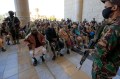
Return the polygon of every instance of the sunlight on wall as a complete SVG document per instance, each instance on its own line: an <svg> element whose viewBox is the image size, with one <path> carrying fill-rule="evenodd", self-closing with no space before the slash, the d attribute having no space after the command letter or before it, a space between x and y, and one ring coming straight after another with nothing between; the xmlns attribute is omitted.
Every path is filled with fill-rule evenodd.
<svg viewBox="0 0 120 79"><path fill-rule="evenodd" d="M29 2L30 14L34 16L35 14L36 16L36 10L34 9L38 8L39 10L38 14L42 16L45 16L43 15L48 16L54 16L58 18L64 18L64 0L28 0ZM15 11L14 0L0 0L0 15L4 15L3 14L7 15L7 12L10 10Z"/></svg>
<svg viewBox="0 0 120 79"><path fill-rule="evenodd" d="M14 0L0 0L0 14L4 14L8 12L10 10L15 11L14 2Z"/></svg>
<svg viewBox="0 0 120 79"><path fill-rule="evenodd" d="M48 17L50 16L54 16L58 18L64 18L64 0L29 0L29 5L31 14L34 16L36 14L36 10L34 9L38 8L39 9L39 13L38 11L39 15L44 16L44 15Z"/></svg>
<svg viewBox="0 0 120 79"><path fill-rule="evenodd" d="M48 16L54 16L58 18L64 18L64 0L29 0L29 5L31 14L33 15L37 14L36 13L35 9L38 8L39 10L39 12L38 13L42 16L46 15L46 16L50 17Z"/></svg>

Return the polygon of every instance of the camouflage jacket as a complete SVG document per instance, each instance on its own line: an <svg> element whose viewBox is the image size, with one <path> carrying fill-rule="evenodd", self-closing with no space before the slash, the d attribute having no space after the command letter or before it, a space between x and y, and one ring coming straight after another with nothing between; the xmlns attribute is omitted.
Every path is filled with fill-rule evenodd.
<svg viewBox="0 0 120 79"><path fill-rule="evenodd" d="M97 72L98 72L107 76L112 76L116 75L118 69L120 65L120 17L116 19L114 23L110 25L105 27L100 36L100 38L96 46L97 52L95 56L94 57L94 65L96 65L93 69Z"/></svg>

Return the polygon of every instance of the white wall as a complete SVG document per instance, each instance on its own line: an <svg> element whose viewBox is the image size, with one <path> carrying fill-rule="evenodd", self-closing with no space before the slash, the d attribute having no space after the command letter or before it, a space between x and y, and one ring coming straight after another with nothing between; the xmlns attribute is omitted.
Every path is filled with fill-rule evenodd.
<svg viewBox="0 0 120 79"><path fill-rule="evenodd" d="M75 4L75 0L64 0L64 16L65 20L67 18L73 19L71 20L76 21L76 11Z"/></svg>
<svg viewBox="0 0 120 79"><path fill-rule="evenodd" d="M94 18L96 18L97 21L100 22L103 20L102 13L103 8L104 10L104 4L99 0L82 0L84 1L83 4L83 14L82 19L84 20L85 17L88 21L90 21ZM79 9L79 5L78 1L80 0L64 0L64 18L66 19L67 18L71 18L73 21L77 21L78 20L78 16L77 16L79 12L80 7Z"/></svg>
<svg viewBox="0 0 120 79"><path fill-rule="evenodd" d="M80 9L81 4L80 6L80 0L64 0L64 17L65 19L68 18L72 19L74 21L79 21L81 16L81 13L80 15L81 12L80 11L81 7Z"/></svg>
<svg viewBox="0 0 120 79"><path fill-rule="evenodd" d="M84 20L85 17L89 22L90 20L91 22L92 18L96 18L97 21L100 22L103 20L102 13L103 8L104 10L104 4L99 0L84 0L83 7L83 15L82 19Z"/></svg>
<svg viewBox="0 0 120 79"><path fill-rule="evenodd" d="M48 16L46 17L54 16L59 19L60 17L61 19L64 18L64 0L27 0L29 1L30 11L34 17L36 14L37 16L36 11L35 9L38 8L39 10L39 12L38 12L40 16Z"/></svg>

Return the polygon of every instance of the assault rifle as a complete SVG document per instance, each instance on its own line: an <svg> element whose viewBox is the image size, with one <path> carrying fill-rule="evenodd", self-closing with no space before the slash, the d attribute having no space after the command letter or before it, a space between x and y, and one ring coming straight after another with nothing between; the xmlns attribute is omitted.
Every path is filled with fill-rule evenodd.
<svg viewBox="0 0 120 79"><path fill-rule="evenodd" d="M86 49L83 55L83 56L80 61L80 65L79 70L80 70L83 64L89 55L90 51L88 50L91 49L93 49L96 44L100 38L101 34L104 29L105 25L106 27L106 22L101 25L103 26L99 26L99 27L96 31L96 33L94 37L94 39L92 39L89 43L87 48L89 49L87 50Z"/></svg>

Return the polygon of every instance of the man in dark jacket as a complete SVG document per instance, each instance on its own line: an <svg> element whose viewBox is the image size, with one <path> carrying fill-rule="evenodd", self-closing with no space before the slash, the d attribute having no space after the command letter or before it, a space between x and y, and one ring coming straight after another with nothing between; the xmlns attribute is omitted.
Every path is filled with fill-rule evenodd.
<svg viewBox="0 0 120 79"><path fill-rule="evenodd" d="M48 23L45 24L46 32L45 30L46 39L49 41L51 48L52 51L54 56L53 56L52 60L55 60L56 59L55 50L56 46L57 36L55 29L52 27L48 27L51 25Z"/></svg>

